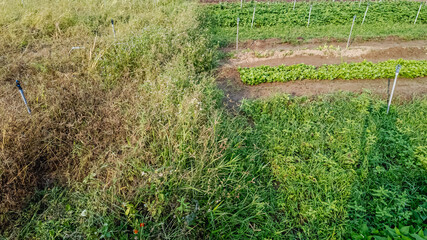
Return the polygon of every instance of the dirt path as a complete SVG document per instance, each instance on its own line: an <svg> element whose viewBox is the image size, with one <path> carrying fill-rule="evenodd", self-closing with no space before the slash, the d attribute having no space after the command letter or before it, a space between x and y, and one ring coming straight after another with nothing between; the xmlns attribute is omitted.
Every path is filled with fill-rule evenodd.
<svg viewBox="0 0 427 240"><path fill-rule="evenodd" d="M265 50L269 50L274 49L279 50L283 49L287 50L288 49L292 50L306 48L316 48L325 44L330 45L339 46L342 48L346 48L346 42L338 41L334 40L318 39L311 39L308 43L294 44L288 43L284 43L281 39L273 38L274 39L258 40L249 40L239 43L239 47L240 49ZM413 47L417 46L422 47L427 47L427 41L423 40L405 41L397 37L390 36L383 40L379 41L372 40L368 41L353 41L350 46L350 48L356 47L372 47L379 48L402 47ZM234 45L228 47L223 49L225 51L230 51L235 49Z"/></svg>
<svg viewBox="0 0 427 240"><path fill-rule="evenodd" d="M279 93L285 93L300 96L309 96L340 91L348 91L360 93L367 90L386 99L388 79L370 80L325 80L321 81L307 80L282 83L268 83L252 86L247 85L242 83L236 67L253 67L263 65L277 66L283 64L288 65L302 63L318 66L325 64L337 64L343 62L358 62L366 60L375 62L401 58L415 60L427 60L427 41L397 41L389 40L377 42L373 41L353 44L349 49L345 49L345 43L332 42L327 44L321 44L311 43L300 45L285 44L276 39L249 41L242 44L242 51L231 58L223 61L218 72L218 85L226 94L229 105L239 105L242 99L264 98ZM422 95L427 94L427 77L414 79L399 79L396 87L395 96L407 99L415 95ZM223 49L230 52L233 48Z"/></svg>
<svg viewBox="0 0 427 240"><path fill-rule="evenodd" d="M317 66L325 64L338 64L342 62L359 62L365 60L376 62L402 58L412 60L422 60L427 59L427 41L423 40L400 42L389 40L378 42L371 41L353 44L346 50L346 43L340 43L334 42L322 44L314 43L295 45L280 42L280 40L272 39L274 40L261 40L245 42L241 48L242 50L231 59L226 60L222 65L226 65L246 67L253 67L263 65L275 66L284 64L288 65L302 63ZM223 50L230 52L233 48L227 48Z"/></svg>

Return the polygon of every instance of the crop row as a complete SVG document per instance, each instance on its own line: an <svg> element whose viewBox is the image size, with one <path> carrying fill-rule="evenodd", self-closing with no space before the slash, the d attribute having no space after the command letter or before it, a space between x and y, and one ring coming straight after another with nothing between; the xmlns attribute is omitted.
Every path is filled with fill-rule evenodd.
<svg viewBox="0 0 427 240"><path fill-rule="evenodd" d="M247 84L252 85L269 82L284 82L307 79L318 80L327 80L342 79L346 80L357 79L372 79L391 78L395 76L395 69L397 64L401 64L402 68L398 76L406 78L414 78L427 76L427 60L406 60L400 59L398 60L391 60L375 63L365 61L357 63L344 63L332 65L324 65L317 67L311 65L301 64L292 65L288 66L284 65L274 67L270 66L262 66L250 68L238 68L240 75L242 81Z"/></svg>
<svg viewBox="0 0 427 240"><path fill-rule="evenodd" d="M240 19L240 26L249 26L251 25L254 8L256 6L254 26L256 27L280 25L297 26L306 26L309 14L310 4L302 2L295 3L295 10L293 2L269 3L245 3L240 9L240 2L238 3L224 3L208 6L208 15L211 26L219 27L235 27L238 16ZM363 3L359 8L359 2L318 2L312 3L312 9L310 19L310 25L345 24L350 24L354 15L357 15L356 23L361 23L366 9L367 3ZM365 23L413 23L420 6L420 2L400 1L389 2L370 2L366 18ZM417 23L427 23L427 9L423 10L424 6L420 12Z"/></svg>

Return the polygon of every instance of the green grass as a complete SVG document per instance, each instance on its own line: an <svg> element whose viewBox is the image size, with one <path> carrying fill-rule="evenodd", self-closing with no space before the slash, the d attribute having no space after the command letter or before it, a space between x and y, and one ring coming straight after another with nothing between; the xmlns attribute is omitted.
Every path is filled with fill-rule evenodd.
<svg viewBox="0 0 427 240"><path fill-rule="evenodd" d="M376 230L385 230L384 225L400 228L404 226L412 226L415 232L427 230L425 222L427 215L425 151L426 123L423 117L427 112L427 103L425 98L407 104L394 107L390 114L385 113L386 108L385 103L366 94L358 96L345 94L339 94L312 99L304 98L291 99L287 96L280 96L267 100L246 101L242 107L244 111L254 122L254 131L251 138L262 152L263 158L268 161L280 192L278 203L283 215L280 221L284 224L281 230L285 238L312 239L344 239L366 237Z"/></svg>
<svg viewBox="0 0 427 240"><path fill-rule="evenodd" d="M279 96L268 100L246 101L242 107L247 117L226 118L217 125L221 137L218 143L224 152L223 158L214 165L206 163L202 176L192 179L203 182L191 199L179 199L172 214L152 218L152 212L147 216L139 203L141 196L127 202L123 205L116 205L100 196L101 184L96 192L85 190L86 181L76 186L73 190L57 187L37 192L30 205L19 218L15 237L60 238L70 235L83 238L96 238L104 235L114 238L132 236L132 228L140 229L140 237L168 236L182 239L184 233L161 233L172 230L165 223L180 216L182 222L189 221L191 228L185 231L185 237L207 236L214 238L226 238L245 239L249 237L275 239L288 238L305 239L309 238L324 239L331 238L344 239L373 236L397 236L395 228L407 230L409 239L416 239L411 234L424 235L426 211L426 195L427 167L425 145L426 130L425 115L427 111L426 98L393 107L389 115L385 115L385 103L369 95L337 94L313 99L303 98L291 99L287 96ZM153 180L157 188L164 185L176 187L178 196L190 189L195 190L187 180L181 185L171 185L180 178L169 174L167 179ZM157 195L166 199L174 191L169 188ZM144 172L151 177L155 174L153 170L145 168ZM137 226L143 221L146 225L142 230ZM190 214L199 207L193 220ZM142 188L140 195L151 190ZM253 121L253 127L247 124L249 120Z"/></svg>
<svg viewBox="0 0 427 240"><path fill-rule="evenodd" d="M260 235L266 236L274 230L272 216L275 212L275 191L271 184L268 169L255 152L250 161L239 151L248 130L245 119L235 119L227 115L221 105L222 94L216 87L210 72L216 59L216 53L206 32L197 20L200 9L197 3L182 1L160 1L155 5L150 1L126 1L118 3L97 0L56 2L26 0L23 7L18 0L3 2L0 11L0 61L6 65L1 69L0 102L0 185L0 236L12 239L55 239L62 238L85 239L105 238L118 239L134 238L133 229L139 229L138 238L169 238L178 239L246 237ZM22 102L14 85L14 78L20 79L33 113L29 117L22 107ZM110 19L115 19L116 40L111 31ZM74 46L85 46L84 50L69 51ZM144 229L139 228L140 223L146 224ZM257 231L263 225L264 232Z"/></svg>

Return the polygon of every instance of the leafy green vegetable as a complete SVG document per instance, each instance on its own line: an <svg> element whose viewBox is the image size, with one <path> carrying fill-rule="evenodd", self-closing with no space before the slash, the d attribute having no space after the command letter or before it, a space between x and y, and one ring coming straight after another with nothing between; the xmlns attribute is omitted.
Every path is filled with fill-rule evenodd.
<svg viewBox="0 0 427 240"><path fill-rule="evenodd" d="M258 27L279 25L294 26L306 26L307 22L310 5L304 2L298 2L293 10L293 3L280 2L270 3L265 2L256 4L256 12L254 26ZM358 2L347 1L345 2L318 2L312 3L312 10L310 20L310 25L321 25L332 24L337 25L350 24L354 15L357 15L356 23L361 23L366 7L366 2L360 8ZM370 4L365 23L413 23L419 7L420 2L400 1L386 2L370 2ZM253 10L255 3L244 4L242 10L240 7L240 2L236 3L224 3L211 5L207 6L209 22L212 26L223 27L232 27L236 26L236 19L240 16L240 26L251 26ZM423 24L427 23L427 11L421 11L416 24Z"/></svg>
<svg viewBox="0 0 427 240"><path fill-rule="evenodd" d="M288 66L284 65L274 67L268 66L262 66L250 68L238 68L240 75L242 81L247 84L252 85L268 82L284 82L307 79L318 80L326 80L343 79L347 80L356 79L370 79L391 78L395 76L395 68L397 64L401 64L402 68L399 74L400 77L409 78L413 78L427 76L427 60L407 60L399 59L375 63L365 61L357 63L343 63L335 65L323 65L317 68L311 65L301 64L292 65Z"/></svg>

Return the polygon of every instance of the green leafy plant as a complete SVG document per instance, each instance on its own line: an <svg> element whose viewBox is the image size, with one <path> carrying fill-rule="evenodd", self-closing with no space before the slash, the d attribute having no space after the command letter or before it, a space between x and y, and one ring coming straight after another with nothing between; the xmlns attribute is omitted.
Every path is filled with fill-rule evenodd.
<svg viewBox="0 0 427 240"><path fill-rule="evenodd" d="M323 65L317 68L311 65L301 64L292 65L288 66L284 65L272 67L270 66L262 66L250 68L238 68L240 75L242 81L247 84L252 85L269 82L284 82L307 79L318 80L326 80L343 79L347 80L356 79L370 79L391 78L395 76L395 69L397 64L401 64L402 68L399 74L400 77L409 78L413 78L427 76L427 60L406 60L400 59L398 60L391 60L375 63L365 61L357 63L343 63L335 65Z"/></svg>
<svg viewBox="0 0 427 240"><path fill-rule="evenodd" d="M366 8L366 3L362 7L358 7L359 2L353 2L349 1L343 2L322 1L309 4L305 2L298 2L293 10L293 2L288 3L278 2L273 3L261 2L256 2L256 15L254 23L255 28L260 27L280 25L293 26L306 26L310 4L312 4L312 10L310 18L310 25L349 25L354 15L360 16L356 20L356 24L360 24ZM413 23L416 14L419 7L419 2L399 1L375 2L371 2L365 23ZM240 21L239 25L243 27L247 26L251 26L253 10L255 3L249 4L244 4L244 8L240 8L240 3L230 3L212 4L207 7L211 26L220 27L235 27L237 23L236 20L239 15ZM427 20L427 11L421 11L417 21L418 24L425 24Z"/></svg>
<svg viewBox="0 0 427 240"><path fill-rule="evenodd" d="M427 229L417 228L412 227L414 226L403 226L391 228L391 227L386 225L381 229L379 230L375 228L371 228L364 224L360 229L359 233L353 233L351 237L355 240L367 239L368 240L383 240L392 239L415 240L427 240Z"/></svg>
<svg viewBox="0 0 427 240"><path fill-rule="evenodd" d="M342 93L329 96L321 96L314 98L301 97L295 98L285 95L263 100L243 101L242 110L253 122L254 130L249 138L253 148L261 149L264 160L268 162L279 193L277 203L283 216L280 221L284 223L282 237L286 239L414 239L424 239L424 230L426 229L427 211L427 175L413 151L425 146L425 121L423 117L427 112L427 103L425 99L393 108L389 115L385 115L385 103L366 94L359 95Z"/></svg>
<svg viewBox="0 0 427 240"><path fill-rule="evenodd" d="M413 23L419 7L419 2L400 1L390 1L370 2L370 7L363 25L361 24L366 7L366 1L359 8L359 3L352 1L335 2L329 1L313 2L309 3L303 2L297 2L294 10L292 2L257 2L255 18L253 27L251 27L254 6L254 2L244 3L242 10L239 3L232 3L210 4L205 6L202 19L203 25L209 29L213 36L215 41L224 46L234 42L236 38L236 31L237 17L240 17L239 30L239 40L256 39L279 38L285 42L298 43L320 38L336 41L347 41L354 14L358 17L352 35L359 39L381 39L392 36L407 40L426 39L427 33L427 11L422 10L415 25ZM308 14L311 3L312 11L310 18L310 25L307 29Z"/></svg>

